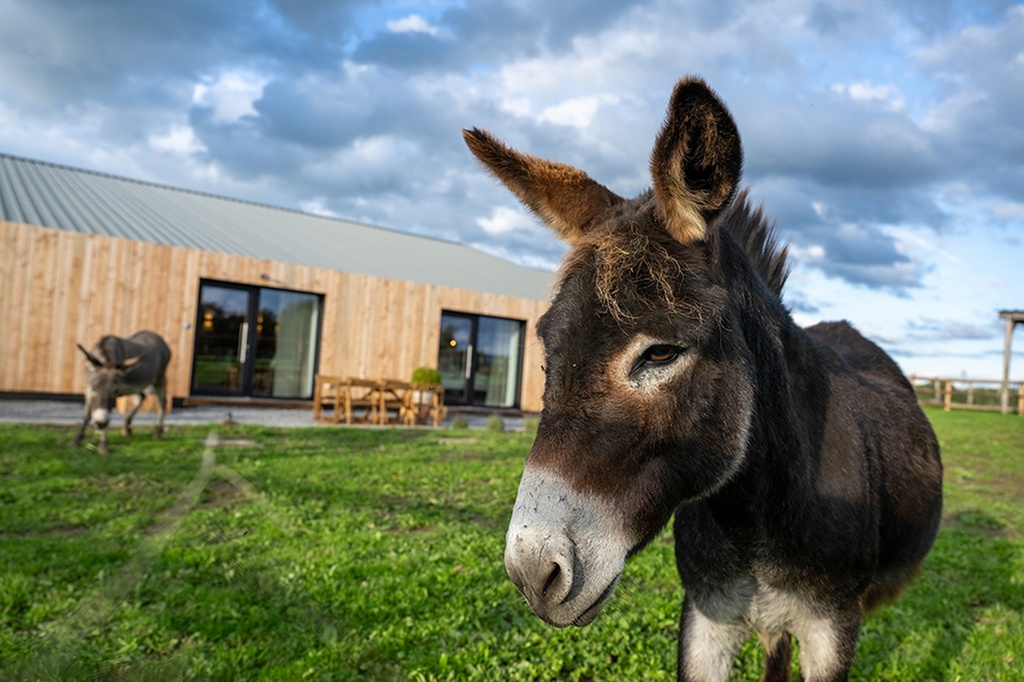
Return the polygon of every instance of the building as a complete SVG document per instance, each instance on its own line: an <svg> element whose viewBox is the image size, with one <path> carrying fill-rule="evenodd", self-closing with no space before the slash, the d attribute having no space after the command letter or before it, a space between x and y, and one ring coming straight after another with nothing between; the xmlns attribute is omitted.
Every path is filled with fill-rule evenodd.
<svg viewBox="0 0 1024 682"><path fill-rule="evenodd" d="M124 335L146 328L165 336L174 354L168 379L170 394L179 401L200 398L302 400L311 398L315 374L408 379L418 365L441 369L448 404L539 411L543 381L539 343L534 342L536 322L547 306L553 274L516 265L459 244L351 222L0 154L0 307L6 319L0 339L0 393L79 395L84 391L83 361L74 344L89 346L105 333Z"/></svg>

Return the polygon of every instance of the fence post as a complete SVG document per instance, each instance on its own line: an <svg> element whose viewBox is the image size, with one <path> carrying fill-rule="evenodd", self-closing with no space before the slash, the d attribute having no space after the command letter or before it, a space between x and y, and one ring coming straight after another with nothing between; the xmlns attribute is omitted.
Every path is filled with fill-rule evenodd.
<svg viewBox="0 0 1024 682"><path fill-rule="evenodd" d="M1018 415L1024 417L1024 380L1018 384Z"/></svg>
<svg viewBox="0 0 1024 682"><path fill-rule="evenodd" d="M951 411L952 407L952 403L953 383L951 379L947 379L945 383L945 389L944 410L947 412Z"/></svg>

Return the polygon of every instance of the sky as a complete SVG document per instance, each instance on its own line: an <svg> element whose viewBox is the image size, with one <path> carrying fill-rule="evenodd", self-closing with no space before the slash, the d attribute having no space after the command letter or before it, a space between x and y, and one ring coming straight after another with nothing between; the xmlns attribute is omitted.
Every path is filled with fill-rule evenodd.
<svg viewBox="0 0 1024 682"><path fill-rule="evenodd" d="M745 151L743 184L774 219L782 239L790 245L793 270L783 298L801 324L845 318L891 353L907 374L996 379L1002 377L1004 325L997 312L1024 306L1024 4L999 0L534 0L0 0L0 152L458 241L527 266L555 270L566 249L475 161L462 143L461 129L481 126L522 151L577 166L620 195L635 196L650 186L649 155L675 81L687 74L702 76L723 99L737 120ZM1011 375L1024 380L1024 330L1017 328Z"/></svg>

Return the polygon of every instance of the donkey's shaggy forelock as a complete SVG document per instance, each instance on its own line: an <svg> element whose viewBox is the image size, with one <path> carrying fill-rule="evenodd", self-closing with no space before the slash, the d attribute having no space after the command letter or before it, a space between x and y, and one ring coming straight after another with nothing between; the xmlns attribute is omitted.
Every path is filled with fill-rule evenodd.
<svg viewBox="0 0 1024 682"><path fill-rule="evenodd" d="M556 289L572 273L583 267L594 267L595 290L605 312L620 324L635 320L639 311L659 311L671 315L681 315L696 322L702 319L702 306L693 299L694 280L703 270L689 262L700 255L693 250L680 248L680 243L663 230L652 227L651 221L656 219L653 193L648 191L636 199L610 209L604 222L581 238L567 255L556 280ZM768 220L762 206L751 207L747 190L742 190L729 208L717 218L707 236L710 258L720 246L719 239L732 238L745 253L756 273L775 295L780 296L789 272L786 247L779 244L774 227Z"/></svg>

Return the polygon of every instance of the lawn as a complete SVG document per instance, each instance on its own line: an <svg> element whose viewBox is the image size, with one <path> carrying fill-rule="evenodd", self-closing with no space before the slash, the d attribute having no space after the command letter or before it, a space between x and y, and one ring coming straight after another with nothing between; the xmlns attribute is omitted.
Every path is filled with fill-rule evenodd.
<svg viewBox="0 0 1024 682"><path fill-rule="evenodd" d="M674 680L675 642L681 589L675 576L670 535L665 534L629 564L618 591L597 621L585 629L552 630L534 617L505 576L502 563L504 531L530 435L461 430L384 430L357 428L172 427L162 442L143 426L129 442L112 433L110 456L68 447L74 429L0 424L0 680ZM942 445L947 477L944 527L916 585L899 601L872 614L865 622L853 677L858 680L1024 680L1024 418L986 413L929 411ZM750 641L736 664L735 679L759 680L760 652Z"/></svg>

